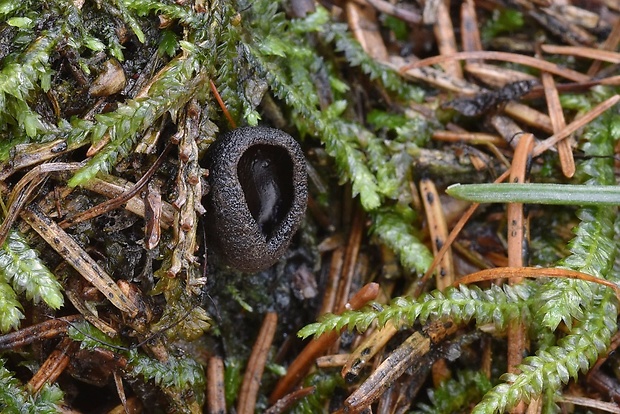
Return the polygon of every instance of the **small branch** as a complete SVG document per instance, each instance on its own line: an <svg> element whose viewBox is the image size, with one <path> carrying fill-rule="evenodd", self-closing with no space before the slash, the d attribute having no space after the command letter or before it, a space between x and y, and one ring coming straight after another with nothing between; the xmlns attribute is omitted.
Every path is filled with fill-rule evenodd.
<svg viewBox="0 0 620 414"><path fill-rule="evenodd" d="M439 50L441 55L451 55L457 52L456 39L454 33L454 28L450 17L449 4L449 0L439 0L437 4L436 15L436 20L433 29ZM443 63L442 66L445 72L450 76L457 79L463 79L463 73L459 62L448 60Z"/></svg>
<svg viewBox="0 0 620 414"><path fill-rule="evenodd" d="M571 396L564 394L557 399L557 403L566 403L583 407L593 408L593 409L607 412L616 414L620 414L620 407L615 403L605 402L589 398L575 396Z"/></svg>
<svg viewBox="0 0 620 414"><path fill-rule="evenodd" d="M9 208L4 221L0 227L0 247L4 244L11 228L15 221L19 213L29 200L29 198L33 191L39 188L50 172L71 171L75 170L81 167L82 163L48 163L34 167L23 176L13 189L9 197Z"/></svg>
<svg viewBox="0 0 620 414"><path fill-rule="evenodd" d="M124 180L115 176L101 174L102 178L96 177L84 184L84 188L112 199L122 195L134 188L135 184ZM128 201L125 205L126 210L141 217L145 217L145 201L141 199L138 193ZM166 201L162 201L161 226L165 229L170 228L174 223L174 207Z"/></svg>
<svg viewBox="0 0 620 414"><path fill-rule="evenodd" d="M352 381L357 378L362 370L373 357L381 350L382 350L389 341L398 331L398 330L389 320L383 328L374 332L369 336L350 354L348 359L341 371L341 375L347 381Z"/></svg>
<svg viewBox="0 0 620 414"><path fill-rule="evenodd" d="M432 324L428 327L431 332L415 332L387 357L373 373L345 400L345 412L350 413L358 413L378 399L389 386L417 361L429 352L432 345L439 343L449 335L453 334L458 328L456 324L449 322L434 326Z"/></svg>
<svg viewBox="0 0 620 414"><path fill-rule="evenodd" d="M458 132L439 130L433 132L432 137L435 140L449 142L465 142L471 145L492 144L501 147L506 147L507 145L506 141L499 136L491 134L478 132Z"/></svg>
<svg viewBox="0 0 620 414"><path fill-rule="evenodd" d="M617 46L620 42L620 18L617 18L612 30L607 38L601 46L599 50L615 50ZM588 76L593 76L597 74L600 68L602 63L600 60L595 60L592 64L588 70L587 73Z"/></svg>

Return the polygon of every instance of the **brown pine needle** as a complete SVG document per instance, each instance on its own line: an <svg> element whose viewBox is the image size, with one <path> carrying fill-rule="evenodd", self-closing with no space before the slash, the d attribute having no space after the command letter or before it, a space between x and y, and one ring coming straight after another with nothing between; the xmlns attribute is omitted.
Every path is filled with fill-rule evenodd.
<svg viewBox="0 0 620 414"><path fill-rule="evenodd" d="M505 278L512 278L516 277L527 278L564 278L577 279L599 284L612 288L620 302L620 287L610 281L603 279L581 272L573 270L561 268L544 268L524 267L518 268L502 267L500 268L486 269L462 277L454 283L454 287L463 284L468 284Z"/></svg>
<svg viewBox="0 0 620 414"><path fill-rule="evenodd" d="M434 184L430 179L422 179L419 186L432 242L432 250L435 255L443 247L448 235L447 225L438 193ZM439 290L442 290L453 283L454 279L454 274L453 257L449 249L442 259L438 267L438 271L436 277L436 285Z"/></svg>
<svg viewBox="0 0 620 414"><path fill-rule="evenodd" d="M276 312L268 312L265 317L256 341L253 347L246 369L242 384L239 392L237 408L237 413L242 414L253 414L255 411L256 402L261 381L268 355L269 348L270 348L276 331L278 318Z"/></svg>
<svg viewBox="0 0 620 414"><path fill-rule="evenodd" d="M211 90L223 113L232 129L238 128L237 127L236 123L232 117L218 91L216 86L212 80L209 80Z"/></svg>
<svg viewBox="0 0 620 414"><path fill-rule="evenodd" d="M620 95L615 95L599 104L583 116L567 125L565 128L543 141L534 148L532 155L534 157L538 156L555 145L561 140L567 137L596 118L620 101Z"/></svg>
<svg viewBox="0 0 620 414"><path fill-rule="evenodd" d="M553 132L556 133L566 127L566 124L558 92L551 74L543 73L542 78L549 114L553 128ZM569 139L562 139L557 145L562 172L566 177L571 178L575 172L575 165L571 146Z"/></svg>
<svg viewBox="0 0 620 414"><path fill-rule="evenodd" d="M489 51L474 51L470 52L461 52L450 55L440 55L420 60L403 66L399 68L400 74L408 70L436 64L448 61L457 60L481 59L498 60L520 64L536 68L578 82L585 82L589 80L589 77L573 70L563 68L558 65L539 59L524 55L505 52Z"/></svg>
<svg viewBox="0 0 620 414"><path fill-rule="evenodd" d="M524 265L524 253L523 248L527 231L527 221L524 217L523 203L507 203L507 220L508 266L518 268ZM507 334L508 354L507 352L508 372L517 373L517 367L522 363L524 351L529 347L524 323L520 321L509 326ZM534 139L532 134L527 133L522 136L515 150L511 168L510 183L524 183L526 179L526 172L528 161L533 147ZM523 414L526 406L522 400L511 412L515 414ZM509 284L514 285L522 282L522 277L509 278Z"/></svg>
<svg viewBox="0 0 620 414"><path fill-rule="evenodd" d="M463 214L450 233L446 241L440 250L434 257L433 261L424 275L420 280L414 293L414 297L418 297L423 290L426 282L431 276L439 263L467 222L480 204L478 203L473 203L464 214ZM510 175L510 168L494 181L494 183L501 183Z"/></svg>
<svg viewBox="0 0 620 414"><path fill-rule="evenodd" d="M222 358L214 356L208 360L207 371L207 388L206 392L207 396L207 414L218 414L226 412L225 385L224 364Z"/></svg>
<svg viewBox="0 0 620 414"><path fill-rule="evenodd" d="M312 386L297 390L288 394L284 397L277 401L277 402L264 412L264 414L278 414L286 412L289 409L298 401L307 396L313 394L316 390L316 386Z"/></svg>
<svg viewBox="0 0 620 414"><path fill-rule="evenodd" d="M542 52L553 54L567 55L586 58L613 63L620 63L620 53L604 50L592 48L577 46L546 45L545 45L541 45Z"/></svg>

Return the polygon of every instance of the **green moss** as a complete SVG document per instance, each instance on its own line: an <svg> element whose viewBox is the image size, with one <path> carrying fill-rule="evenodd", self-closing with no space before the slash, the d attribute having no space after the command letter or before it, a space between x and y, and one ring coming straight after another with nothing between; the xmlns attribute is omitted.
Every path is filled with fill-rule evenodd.
<svg viewBox="0 0 620 414"><path fill-rule="evenodd" d="M32 394L25 390L25 388L5 366L5 361L0 359L0 410L4 413L10 414L27 413L53 414L58 412L63 398L63 392L55 385L51 385L45 384L38 393Z"/></svg>

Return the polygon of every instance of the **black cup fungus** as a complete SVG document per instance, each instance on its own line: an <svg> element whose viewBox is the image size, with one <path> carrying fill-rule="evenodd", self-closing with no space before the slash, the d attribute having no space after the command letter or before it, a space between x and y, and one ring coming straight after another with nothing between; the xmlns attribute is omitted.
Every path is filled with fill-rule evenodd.
<svg viewBox="0 0 620 414"><path fill-rule="evenodd" d="M261 127L247 127L234 130L221 136L210 146L205 157L205 164L209 171L208 180L211 189L205 198L207 238L207 245L228 265L245 272L257 272L274 264L285 252L305 213L307 201L307 171L304 156L297 142L289 135L277 129Z"/></svg>

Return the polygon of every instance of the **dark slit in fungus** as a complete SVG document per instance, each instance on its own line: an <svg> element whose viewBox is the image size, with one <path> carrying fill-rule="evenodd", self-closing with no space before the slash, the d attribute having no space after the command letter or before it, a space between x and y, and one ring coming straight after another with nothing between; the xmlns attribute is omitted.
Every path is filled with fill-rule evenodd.
<svg viewBox="0 0 620 414"><path fill-rule="evenodd" d="M287 134L276 129L258 127L254 128L240 128L221 136L209 149L205 157L206 166L209 170L208 180L210 187L205 203L206 210L207 245L226 263L242 271L255 272L273 265L287 249L292 237L299 227L304 215L307 201L307 173L303 154L297 142Z"/></svg>
<svg viewBox="0 0 620 414"><path fill-rule="evenodd" d="M240 183L244 193L249 210L265 237L269 240L277 224L282 221L292 204L294 191L293 186L293 165L285 149L275 146L256 145L250 148L242 155L237 169Z"/></svg>

